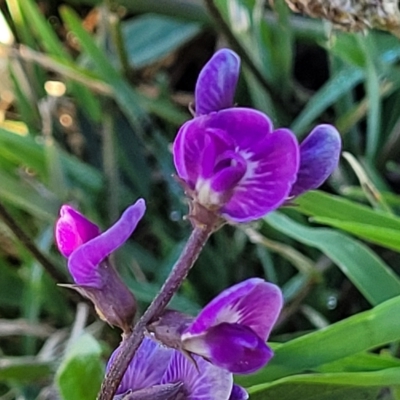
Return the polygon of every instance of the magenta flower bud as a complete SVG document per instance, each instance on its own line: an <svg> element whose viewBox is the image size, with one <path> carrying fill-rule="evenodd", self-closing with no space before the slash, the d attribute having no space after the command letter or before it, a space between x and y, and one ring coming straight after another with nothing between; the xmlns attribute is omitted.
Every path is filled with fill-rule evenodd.
<svg viewBox="0 0 400 400"><path fill-rule="evenodd" d="M68 258L68 269L75 283L74 285L64 285L74 289L92 301L100 317L112 325L120 327L125 332L130 331L132 321L136 311L136 302L133 295L123 282L117 272L109 261L108 256L128 240L145 212L145 205L144 200L140 199L126 210L121 217L114 225L101 234L99 228L74 209L68 206L62 206L60 213L60 217L56 224L55 233L57 245L61 253Z"/></svg>
<svg viewBox="0 0 400 400"><path fill-rule="evenodd" d="M98 226L94 224L77 211L68 205L61 206L60 217L57 222L55 232L56 238L56 242L61 253L64 257L68 258L72 252L83 244L99 235L100 234L100 230Z"/></svg>
<svg viewBox="0 0 400 400"><path fill-rule="evenodd" d="M184 331L181 337L183 349L193 354L200 355L215 365L228 370L233 373L251 373L263 367L273 357L273 352L265 343L279 315L283 303L282 294L279 288L258 278L251 278L224 291L207 305L188 328Z"/></svg>
<svg viewBox="0 0 400 400"><path fill-rule="evenodd" d="M233 383L232 374L211 364L200 357L194 356L192 361L176 350L162 346L150 338L146 336L129 365L117 390L118 399L152 399L211 400L245 400L244 389L239 390ZM111 357L107 367L108 370L119 350L118 348ZM163 390L165 397L160 397ZM149 397L151 392L154 397Z"/></svg>

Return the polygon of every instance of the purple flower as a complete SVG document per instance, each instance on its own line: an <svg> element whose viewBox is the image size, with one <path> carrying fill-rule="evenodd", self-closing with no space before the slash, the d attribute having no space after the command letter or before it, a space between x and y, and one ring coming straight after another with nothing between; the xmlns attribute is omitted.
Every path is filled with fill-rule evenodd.
<svg viewBox="0 0 400 400"><path fill-rule="evenodd" d="M174 161L178 175L184 183L187 192L192 201L192 217L199 220L198 208L216 212L224 218L236 222L247 222L261 217L283 204L289 196L296 195L320 185L329 175L336 166L340 151L340 138L335 128L325 125L316 128L300 148L294 134L288 129L274 129L271 120L261 112L248 108L233 108L233 98L239 73L240 61L235 53L225 48L216 53L201 71L195 90L196 108L196 117L185 123L180 129L173 145Z"/></svg>
<svg viewBox="0 0 400 400"><path fill-rule="evenodd" d="M109 261L108 256L122 245L131 235L145 211L145 205L144 200L140 199L126 210L118 221L106 231L101 234L98 227L73 208L66 205L61 208L60 215L55 228L56 241L60 251L68 260L69 271L76 285L66 285L76 290L93 302L100 317L112 325L118 326L126 332L130 330L130 326L136 310L136 303L132 294L122 281L118 274Z"/></svg>
<svg viewBox="0 0 400 400"><path fill-rule="evenodd" d="M265 343L279 315L283 303L281 291L277 286L258 278L252 278L238 284L224 291L207 305L181 335L182 347L185 350L203 357L219 367L224 368L233 373L251 373L263 367L273 356L273 352Z"/></svg>
<svg viewBox="0 0 400 400"><path fill-rule="evenodd" d="M233 384L232 374L211 364L200 357L194 356L191 361L178 351L170 348L164 347L148 337L145 337L124 375L117 392L117 399L164 400L245 400L249 397L245 390ZM107 369L109 368L119 350L118 348L111 357Z"/></svg>

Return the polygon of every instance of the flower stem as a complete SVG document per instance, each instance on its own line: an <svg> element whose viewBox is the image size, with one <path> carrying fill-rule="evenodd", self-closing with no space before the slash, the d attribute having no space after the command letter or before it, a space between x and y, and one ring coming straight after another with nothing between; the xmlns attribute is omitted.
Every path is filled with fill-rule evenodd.
<svg viewBox="0 0 400 400"><path fill-rule="evenodd" d="M160 291L136 325L130 335L123 340L120 350L109 370L102 385L98 400L112 400L115 393L126 370L130 362L141 343L144 337L144 333L146 326L154 320L166 307L180 286L198 257L207 240L216 227L211 224L209 225L195 225L193 230L183 251L173 268L169 276Z"/></svg>

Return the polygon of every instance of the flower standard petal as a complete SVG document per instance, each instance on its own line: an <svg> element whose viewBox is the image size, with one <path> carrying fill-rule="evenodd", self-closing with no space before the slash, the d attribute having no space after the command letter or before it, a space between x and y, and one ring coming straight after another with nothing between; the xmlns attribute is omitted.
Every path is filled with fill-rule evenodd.
<svg viewBox="0 0 400 400"><path fill-rule="evenodd" d="M233 99L239 75L240 64L240 60L236 53L228 49L222 49L214 54L201 71L198 78L195 90L195 104L197 116L207 114L211 112L216 111L233 106Z"/></svg>
<svg viewBox="0 0 400 400"><path fill-rule="evenodd" d="M300 166L296 181L293 186L290 195L292 197L296 197L309 190L316 189L325 181L338 165L341 148L341 138L339 132L331 125L324 124L316 126L312 131L300 145Z"/></svg>
<svg viewBox="0 0 400 400"><path fill-rule="evenodd" d="M281 310L283 302L282 294L279 288L275 285L258 278L252 278L233 286L225 290L204 307L192 324L188 327L183 335L183 338L201 334L211 327L224 322L241 324L250 328L259 336L264 340L266 340L275 324Z"/></svg>
<svg viewBox="0 0 400 400"><path fill-rule="evenodd" d="M98 271L98 267L103 260L124 243L129 238L144 214L145 210L145 203L143 199L139 199L135 204L131 206L123 213L121 217L113 226L103 233L79 247L72 253L68 261L69 270L76 284L82 286L87 286L100 288L104 283L102 278Z"/></svg>
<svg viewBox="0 0 400 400"><path fill-rule="evenodd" d="M174 351L167 369L162 379L161 383L170 383L183 382L182 399L189 400L228 400L232 391L232 387L233 383L232 374L225 370L217 367L199 357L193 356L193 362L178 351Z"/></svg>

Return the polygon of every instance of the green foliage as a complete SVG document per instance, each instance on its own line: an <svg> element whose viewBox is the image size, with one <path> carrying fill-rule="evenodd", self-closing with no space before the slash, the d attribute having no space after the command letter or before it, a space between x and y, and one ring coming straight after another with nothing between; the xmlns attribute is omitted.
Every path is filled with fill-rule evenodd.
<svg viewBox="0 0 400 400"><path fill-rule="evenodd" d="M98 342L89 334L85 334L74 343L72 345L57 371L55 379L61 395L62 399L68 400L73 398L77 400L86 400L95 399L103 377L104 372L103 365L100 359L101 352L101 348Z"/></svg>

